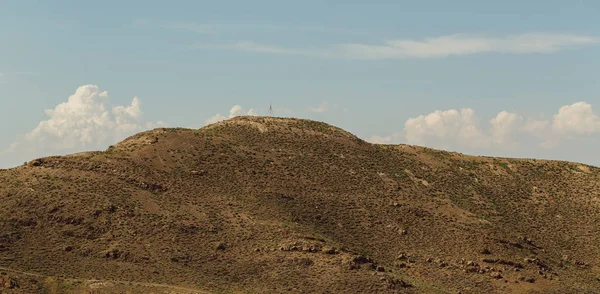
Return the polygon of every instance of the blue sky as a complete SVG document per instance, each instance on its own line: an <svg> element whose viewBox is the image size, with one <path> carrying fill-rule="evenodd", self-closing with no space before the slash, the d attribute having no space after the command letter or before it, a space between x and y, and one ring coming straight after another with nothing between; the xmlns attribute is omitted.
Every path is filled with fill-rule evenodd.
<svg viewBox="0 0 600 294"><path fill-rule="evenodd" d="M0 125L0 168L11 167L40 156L102 149L136 132L163 125L197 128L220 119L247 114L265 115L271 100L278 115L315 119L335 124L367 140L382 143L407 143L483 155L560 159L600 165L600 116L600 30L599 1L386 1L328 1L18 1L0 0Z"/></svg>

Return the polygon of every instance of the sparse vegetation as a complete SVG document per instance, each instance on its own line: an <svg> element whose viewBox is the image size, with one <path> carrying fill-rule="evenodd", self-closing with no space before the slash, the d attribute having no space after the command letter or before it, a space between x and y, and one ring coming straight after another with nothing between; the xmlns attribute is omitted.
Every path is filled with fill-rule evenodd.
<svg viewBox="0 0 600 294"><path fill-rule="evenodd" d="M598 289L596 268L600 262L600 236L596 225L600 222L600 169L566 162L476 157L415 146L371 145L344 131L323 123L304 120L251 117L240 117L195 130L164 128L137 134L103 152L44 158L14 169L0 171L0 268L31 274L18 277L18 291L44 293L83 293L87 291L145 293L162 291L243 293L316 292L347 293L438 293L457 292L520 293L528 291L566 293L592 293Z"/></svg>

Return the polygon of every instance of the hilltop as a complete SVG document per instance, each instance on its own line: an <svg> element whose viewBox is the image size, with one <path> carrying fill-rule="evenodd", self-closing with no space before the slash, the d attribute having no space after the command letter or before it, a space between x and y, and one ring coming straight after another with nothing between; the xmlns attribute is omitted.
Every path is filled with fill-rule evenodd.
<svg viewBox="0 0 600 294"><path fill-rule="evenodd" d="M18 168L0 171L0 292L15 293L43 292L106 293L129 291L133 293L451 293L596 293L600 285L600 168L575 163L529 159L478 157L414 146L370 144L335 126L308 120L261 117L239 117L197 129L157 129L137 134L103 151L36 159Z"/></svg>

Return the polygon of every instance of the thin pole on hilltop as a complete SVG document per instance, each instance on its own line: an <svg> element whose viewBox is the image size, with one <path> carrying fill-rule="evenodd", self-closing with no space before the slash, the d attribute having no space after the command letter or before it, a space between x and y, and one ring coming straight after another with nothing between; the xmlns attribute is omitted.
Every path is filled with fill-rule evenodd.
<svg viewBox="0 0 600 294"><path fill-rule="evenodd" d="M270 106L268 112L268 116L274 117L274 113L272 105L272 103L270 103Z"/></svg>

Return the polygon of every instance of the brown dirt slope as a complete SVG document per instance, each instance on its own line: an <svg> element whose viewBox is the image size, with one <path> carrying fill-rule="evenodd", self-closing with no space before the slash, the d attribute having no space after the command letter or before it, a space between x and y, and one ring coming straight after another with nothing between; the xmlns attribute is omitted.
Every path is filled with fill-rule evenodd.
<svg viewBox="0 0 600 294"><path fill-rule="evenodd" d="M338 128L316 121L258 117L240 117L198 129L158 129L133 136L105 151L36 159L18 168L0 171L0 267L5 269L0 277L10 283L0 286L0 292L14 293L68 291L107 293L112 281L129 281L130 293L151 292L152 285L171 285L152 289L156 293L176 293L175 289L194 289L216 293L483 293L600 293L600 169L575 163L536 160L476 157L413 146L369 144Z"/></svg>

